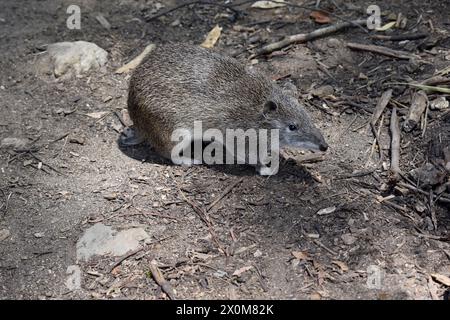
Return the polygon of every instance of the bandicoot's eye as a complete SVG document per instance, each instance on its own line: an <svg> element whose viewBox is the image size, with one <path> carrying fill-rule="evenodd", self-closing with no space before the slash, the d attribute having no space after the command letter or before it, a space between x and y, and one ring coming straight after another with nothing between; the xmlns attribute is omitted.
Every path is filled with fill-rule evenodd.
<svg viewBox="0 0 450 320"><path fill-rule="evenodd" d="M290 124L288 128L289 128L290 131L294 131L298 130L298 129L297 125L293 124Z"/></svg>

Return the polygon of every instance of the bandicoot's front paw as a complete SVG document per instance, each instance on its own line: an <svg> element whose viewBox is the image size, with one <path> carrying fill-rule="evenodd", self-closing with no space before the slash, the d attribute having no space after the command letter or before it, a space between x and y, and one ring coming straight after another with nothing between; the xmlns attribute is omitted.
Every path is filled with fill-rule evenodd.
<svg viewBox="0 0 450 320"><path fill-rule="evenodd" d="M123 131L119 139L120 143L124 146L134 146L140 144L144 142L144 140L138 133L136 129L130 127L126 127Z"/></svg>

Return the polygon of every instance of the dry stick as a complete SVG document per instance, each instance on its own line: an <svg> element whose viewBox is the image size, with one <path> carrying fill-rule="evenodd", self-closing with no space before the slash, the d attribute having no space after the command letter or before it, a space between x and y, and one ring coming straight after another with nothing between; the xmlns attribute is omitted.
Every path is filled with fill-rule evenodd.
<svg viewBox="0 0 450 320"><path fill-rule="evenodd" d="M437 221L436 214L434 209L433 200L433 192L431 189L429 192L429 206L431 217L432 222L433 224L434 230L437 230Z"/></svg>
<svg viewBox="0 0 450 320"><path fill-rule="evenodd" d="M429 194L425 191L410 184L406 183L399 182L398 185L398 186L407 188L408 189L428 196ZM433 195L434 201L439 201L450 204L450 198L449 198L442 196Z"/></svg>
<svg viewBox="0 0 450 320"><path fill-rule="evenodd" d="M378 101L374 111L370 122L370 126L373 134L374 134L376 142L378 146L379 151L380 163L383 159L383 154L381 145L379 135L380 134L375 128L376 123L384 111L392 96L393 89L388 89L390 90L385 91L382 95Z"/></svg>
<svg viewBox="0 0 450 320"><path fill-rule="evenodd" d="M422 136L422 138L424 138L426 131L428 123L428 117L429 107L429 103L427 99L427 103L424 116L422 119L423 119Z"/></svg>
<svg viewBox="0 0 450 320"><path fill-rule="evenodd" d="M399 165L400 159L400 132L398 120L396 107L394 107L391 114L390 124L391 138L391 160L390 171L392 175L392 180L396 182L399 180L401 172Z"/></svg>
<svg viewBox="0 0 450 320"><path fill-rule="evenodd" d="M131 257L142 251L143 251L147 249L151 246L156 243L159 243L165 240L174 237L172 236L167 236L167 237L153 241L147 245L131 251L118 259L110 268L109 272L111 273L114 269L126 260Z"/></svg>
<svg viewBox="0 0 450 320"><path fill-rule="evenodd" d="M175 217L174 217L167 215L157 213L147 212L137 212L139 213L134 213L126 214L126 216L138 216L136 215L147 216L147 215L150 216L160 217L162 218L169 219L177 221L179 220Z"/></svg>
<svg viewBox="0 0 450 320"><path fill-rule="evenodd" d="M185 194L182 191L178 183L177 183L172 174L172 178L175 182L177 186L177 188L182 197L184 201L190 205L192 209L196 212L199 217L205 224L208 228L208 230L212 238L219 250L227 256L229 256L227 252L219 242L212 223L210 219L206 210L198 206L193 202L187 198Z"/></svg>
<svg viewBox="0 0 450 320"><path fill-rule="evenodd" d="M450 82L450 78L445 77L441 76L437 75L439 76L433 76L429 78L422 81L422 82L416 84L434 86L442 84L449 83Z"/></svg>
<svg viewBox="0 0 450 320"><path fill-rule="evenodd" d="M222 199L234 188L244 180L243 176L242 178L241 178L234 182L225 189L210 205L206 208L206 212L208 212Z"/></svg>
<svg viewBox="0 0 450 320"><path fill-rule="evenodd" d="M384 120L384 115L382 115L379 125L378 130L375 130L375 128L370 121L372 132L374 132L375 137L373 141L372 145L367 162L366 163L366 168L368 164L369 163L375 149L375 144L376 146L378 141L378 147L380 151L381 150L381 146L379 142L379 137ZM380 163L382 160L382 151L380 154ZM377 138L378 136L378 140Z"/></svg>
<svg viewBox="0 0 450 320"><path fill-rule="evenodd" d="M414 94L411 100L411 105L409 109L408 117L404 123L403 128L407 132L411 132L417 125L420 121L422 115L426 109L428 104L428 98L426 93L422 89Z"/></svg>
<svg viewBox="0 0 450 320"><path fill-rule="evenodd" d="M417 34L407 34L391 36L381 35L373 35L372 38L375 39L379 40L396 41L411 40L415 40L422 39L428 37L428 35L424 33L419 33Z"/></svg>
<svg viewBox="0 0 450 320"><path fill-rule="evenodd" d="M315 30L309 33L305 34L297 34L285 37L284 39L278 42L272 43L261 48L256 51L251 57L252 58L262 55L267 54L272 52L283 48L292 44L298 43L302 43L321 37L328 35L349 27L353 27L356 25L361 25L366 23L367 19L359 19L353 21L340 23Z"/></svg>
<svg viewBox="0 0 450 320"><path fill-rule="evenodd" d="M31 151L27 153L29 153L29 154L44 165L48 167L57 173L62 175L66 175L65 174L61 172L52 166L45 162L39 157L34 154Z"/></svg>
<svg viewBox="0 0 450 320"><path fill-rule="evenodd" d="M385 109L390 100L391 99L393 90L389 89L384 92L378 101L374 111L372 117L371 121L374 126Z"/></svg>
<svg viewBox="0 0 450 320"><path fill-rule="evenodd" d="M175 295L172 287L169 282L166 281L162 273L158 267L157 268L156 263L153 259L150 264L150 270L153 277L155 281L168 296L171 300L176 300L176 296Z"/></svg>
<svg viewBox="0 0 450 320"><path fill-rule="evenodd" d="M326 246L321 242L319 240L316 239L312 241L327 251L331 254L335 256L338 256L338 253L334 251Z"/></svg>
<svg viewBox="0 0 450 320"><path fill-rule="evenodd" d="M187 2L166 10L160 13L150 17L146 19L147 22L168 14L172 12L187 6L198 4L208 5L221 7L232 11L236 14L240 14L241 12L242 11L236 9L232 6L218 3L210 2L212 1L194 0L196 1L191 1ZM233 6L236 6L240 4L237 4Z"/></svg>
<svg viewBox="0 0 450 320"><path fill-rule="evenodd" d="M351 48L350 49L366 51L383 55L396 58L402 59L406 59L408 60L412 58L416 58L420 59L421 58L417 56L404 51L400 51L380 46L373 45L369 45L354 43L347 43L347 47Z"/></svg>

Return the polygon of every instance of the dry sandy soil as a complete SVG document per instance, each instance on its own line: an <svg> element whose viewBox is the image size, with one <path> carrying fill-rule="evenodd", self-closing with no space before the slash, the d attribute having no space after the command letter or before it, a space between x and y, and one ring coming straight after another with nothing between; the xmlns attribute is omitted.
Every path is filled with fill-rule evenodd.
<svg viewBox="0 0 450 320"><path fill-rule="evenodd" d="M390 138L389 123L392 104L387 107L381 124L380 143L384 157L383 164L379 163L377 148L370 154L374 138L367 124L381 94L391 87L403 124L414 89L392 83L427 79L450 64L450 5L440 1L358 1L321 1L321 7L349 20L365 16L365 8L374 2L381 7L385 23L393 12L407 17L406 29L395 29L387 34L426 33L428 38L402 42L371 39L365 31L355 27L309 43L295 45L271 55L249 60L252 50L287 35L310 31L322 27L311 19L309 10L291 7L263 11L249 8L249 4L236 7L245 14L236 17L222 7L200 5L182 8L160 18L148 21L153 14L175 6L182 1L166 1L158 11L156 1L120 0L109 1L3 0L0 4L0 139L11 137L27 139L28 147L22 150L0 149L0 299L168 299L154 280L148 266L154 260L178 298L208 299L440 299L449 298L444 276L450 277L449 204L441 200L449 196L448 173L439 187L422 187L425 194L390 183L388 171ZM279 174L269 177L257 176L253 168L245 166L195 166L188 168L173 165L153 154L148 146L121 149L116 142L123 127L116 114L125 109L129 76L113 72L140 53L147 44L173 41L199 44L217 23L224 28L215 49L266 71L271 78L296 83L307 108L327 139L330 149L320 162L304 163L284 159ZM34 67L49 43L76 40L92 41L109 52L109 60L104 70L79 77L59 78L37 72ZM86 229L99 222L118 230L141 227L152 237L145 248L111 268L118 258L100 255L87 263L76 261L76 243ZM406 173L440 157L439 148L448 141L450 117L443 111L429 111L427 130L423 136L420 129L402 134L400 167ZM399 59L348 49L345 44L349 42L376 44L417 54L423 61ZM82 30L69 30L66 26L66 7L77 2L82 10ZM81 269L81 289L72 290L66 286L67 268L77 264ZM101 12L113 27L109 30L103 28L94 17ZM325 85L333 87L331 93L310 95ZM100 111L108 112L103 118L93 119L85 114ZM201 219L201 214L214 203L208 212L209 226ZM312 6L316 1L291 1ZM429 93L429 100L446 94ZM320 209L336 207L325 215Z"/></svg>

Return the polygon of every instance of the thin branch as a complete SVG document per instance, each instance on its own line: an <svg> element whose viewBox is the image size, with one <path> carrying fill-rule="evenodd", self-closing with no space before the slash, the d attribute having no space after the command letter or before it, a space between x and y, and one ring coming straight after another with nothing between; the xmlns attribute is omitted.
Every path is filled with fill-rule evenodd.
<svg viewBox="0 0 450 320"><path fill-rule="evenodd" d="M288 46L292 44L301 43L316 39L320 37L326 36L346 28L361 24L366 23L366 19L361 19L353 21L341 23L333 25L318 29L306 34L298 34L287 36L281 41L269 44L257 50L252 56L252 58L262 55L270 53Z"/></svg>

